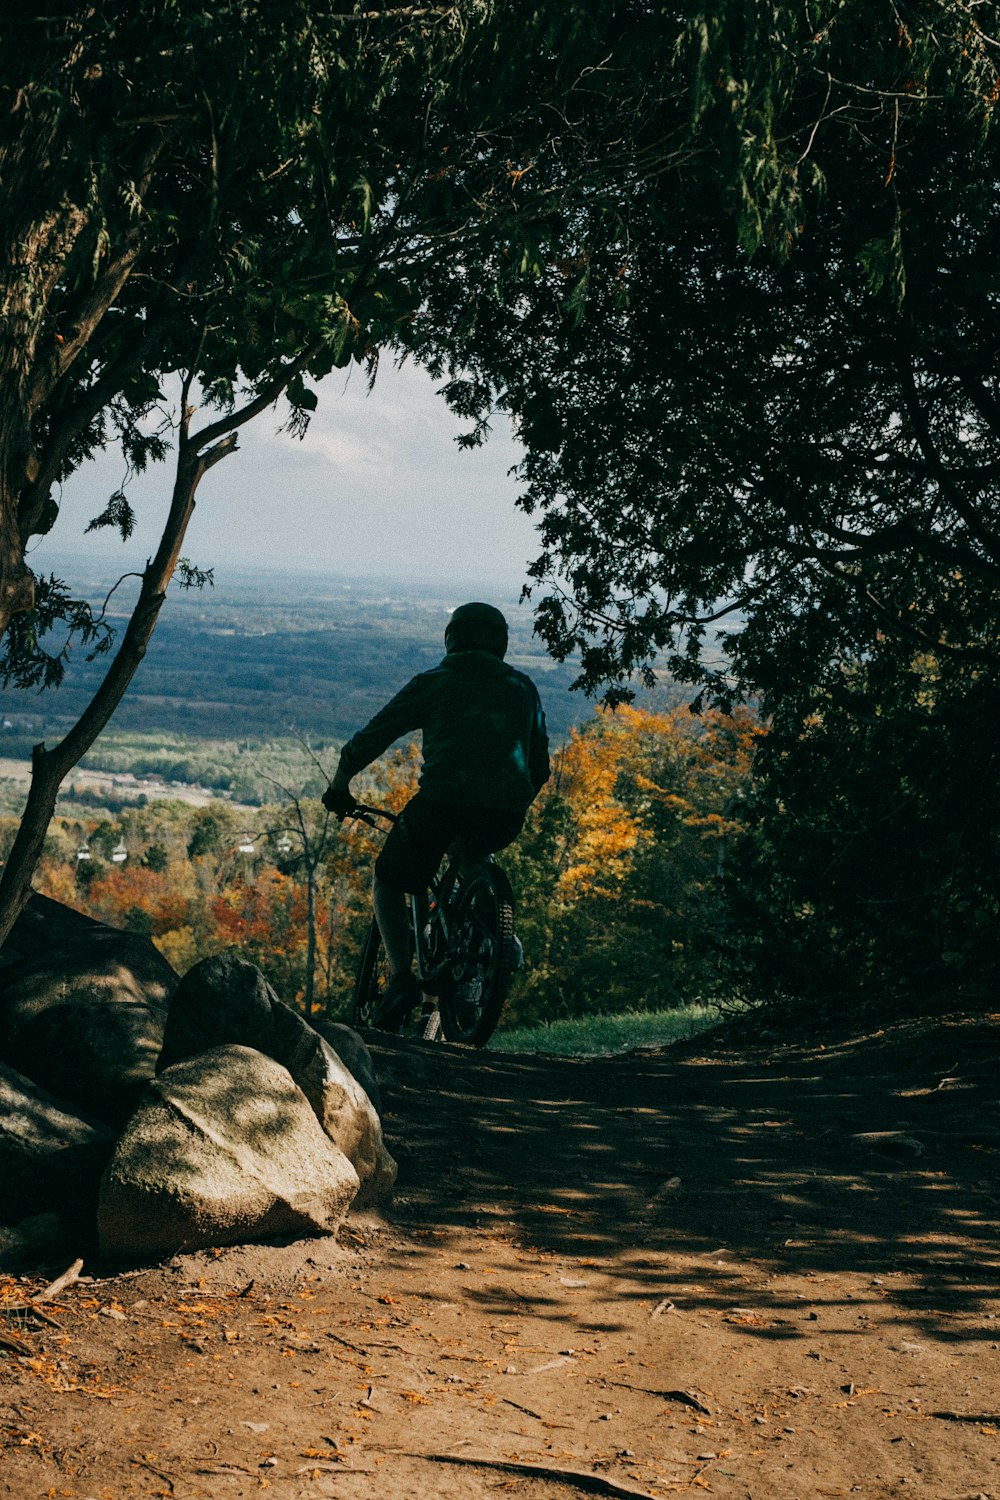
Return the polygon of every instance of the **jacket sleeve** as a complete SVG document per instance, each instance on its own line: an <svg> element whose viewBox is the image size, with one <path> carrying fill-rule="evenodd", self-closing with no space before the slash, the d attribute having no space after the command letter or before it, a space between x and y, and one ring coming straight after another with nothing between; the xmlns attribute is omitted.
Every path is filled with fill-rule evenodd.
<svg viewBox="0 0 1000 1500"><path fill-rule="evenodd" d="M535 716L529 749L528 768L534 794L536 795L549 778L551 773L548 746L547 728L543 708L536 692Z"/></svg>
<svg viewBox="0 0 1000 1500"><path fill-rule="evenodd" d="M359 731L343 746L340 758L338 772L350 779L374 761L396 740L402 736L422 727L426 696L419 674L408 683Z"/></svg>

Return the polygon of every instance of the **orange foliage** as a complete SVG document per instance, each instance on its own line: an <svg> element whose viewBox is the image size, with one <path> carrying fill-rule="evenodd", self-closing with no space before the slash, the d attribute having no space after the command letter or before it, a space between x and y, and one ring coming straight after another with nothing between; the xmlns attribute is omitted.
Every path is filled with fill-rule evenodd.
<svg viewBox="0 0 1000 1500"><path fill-rule="evenodd" d="M760 728L748 712L731 717L712 712L695 721L685 709L658 711L626 705L613 712L602 709L592 723L573 733L557 760L553 791L564 797L572 812L572 838L556 892L564 899L591 894L611 894L626 881L638 852L663 834L664 816L715 840L732 829L724 804L746 774Z"/></svg>
<svg viewBox="0 0 1000 1500"><path fill-rule="evenodd" d="M88 906L95 917L114 926L146 931L154 938L192 922L192 902L195 896L194 885L184 879L178 886L178 871L161 872L152 870L142 865L135 865L131 868L115 867L92 882L88 892Z"/></svg>

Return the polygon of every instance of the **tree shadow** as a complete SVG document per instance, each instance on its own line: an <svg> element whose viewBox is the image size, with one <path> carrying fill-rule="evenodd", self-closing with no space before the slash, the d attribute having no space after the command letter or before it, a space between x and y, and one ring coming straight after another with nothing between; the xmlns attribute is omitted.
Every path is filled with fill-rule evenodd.
<svg viewBox="0 0 1000 1500"><path fill-rule="evenodd" d="M823 1327L824 1336L846 1340L864 1334L868 1311L890 1299L924 1335L946 1344L997 1340L1000 1311L1000 1181L1000 1107L994 1067L999 1027L985 1020L906 1024L888 1032L829 1046L703 1053L697 1045L588 1061L481 1053L372 1034L369 1038L384 1085L386 1140L401 1164L395 1218L402 1227L434 1226L461 1236L487 1225L533 1251L614 1265L618 1299L715 1311L750 1340L789 1340L809 1337L834 1307L851 1309L850 1329ZM493 1311L546 1311L546 1297L501 1284L467 1293ZM849 1295L833 1280L846 1272L856 1281ZM794 1277L808 1280L808 1293L786 1289ZM610 1314L604 1328L624 1327Z"/></svg>

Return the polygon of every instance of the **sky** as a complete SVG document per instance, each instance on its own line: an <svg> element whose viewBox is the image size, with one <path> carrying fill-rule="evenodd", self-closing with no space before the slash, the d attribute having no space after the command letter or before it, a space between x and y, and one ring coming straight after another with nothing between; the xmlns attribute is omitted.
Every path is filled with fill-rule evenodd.
<svg viewBox="0 0 1000 1500"><path fill-rule="evenodd" d="M319 406L303 441L276 431L288 408L283 402L242 429L239 451L219 464L203 479L183 552L197 565L224 574L227 564L240 569L298 569L360 576L402 574L423 578L496 578L498 587L517 588L538 551L533 521L514 508L518 485L508 472L520 453L507 422L499 419L485 447L462 451L453 440L464 427L449 411L426 372L410 363L398 369L385 359L370 394L363 370L335 371L318 386ZM38 572L69 559L113 571L142 566L155 547L167 504L172 467L170 461L132 479L125 490L140 519L135 535L125 546L114 530L85 535L87 524L121 483L126 469L120 454L108 452L76 473L62 490L60 515L49 537L33 541L30 565Z"/></svg>

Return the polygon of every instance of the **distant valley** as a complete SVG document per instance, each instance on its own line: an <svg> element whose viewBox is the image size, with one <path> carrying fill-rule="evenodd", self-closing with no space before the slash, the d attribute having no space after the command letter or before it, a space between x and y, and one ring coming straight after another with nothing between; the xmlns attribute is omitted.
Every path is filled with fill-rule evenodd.
<svg viewBox="0 0 1000 1500"><path fill-rule="evenodd" d="M575 667L553 662L533 634L530 608L474 585L423 584L398 580L330 578L308 574L230 575L216 586L197 591L171 591L145 661L88 763L121 770L153 767L152 748L163 742L155 769L184 779L185 746L194 742L270 742L296 735L326 746L338 745L363 724L411 675L440 661L448 610L467 597L490 597L504 609L511 624L510 661L533 675L542 696L553 741L563 740L571 725L591 716L594 703L570 689ZM63 686L43 693L9 690L0 691L0 756L23 760L35 742L56 740L79 715L99 681L108 658L89 663L79 645L73 649ZM67 581L98 605L108 590L101 580L70 576ZM124 584L112 598L107 614L123 630L128 606ZM122 751L122 744L136 743L135 756Z"/></svg>

